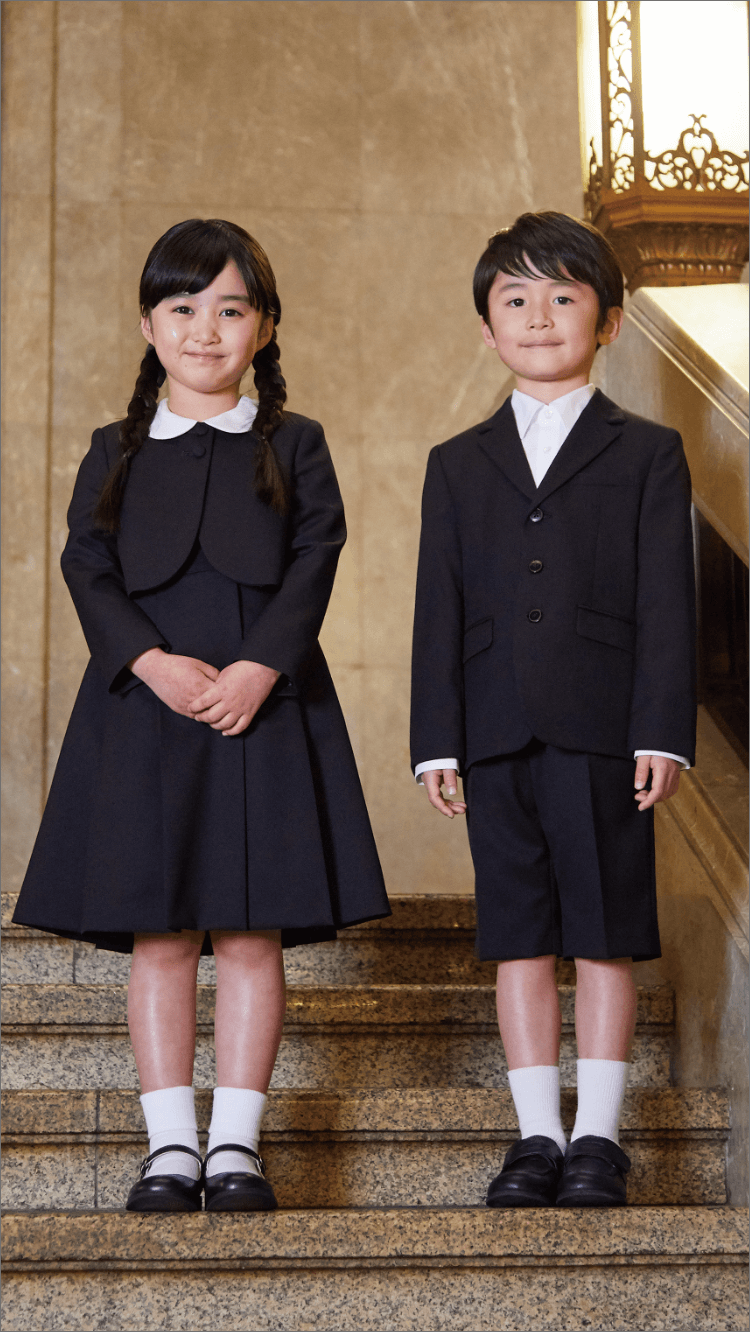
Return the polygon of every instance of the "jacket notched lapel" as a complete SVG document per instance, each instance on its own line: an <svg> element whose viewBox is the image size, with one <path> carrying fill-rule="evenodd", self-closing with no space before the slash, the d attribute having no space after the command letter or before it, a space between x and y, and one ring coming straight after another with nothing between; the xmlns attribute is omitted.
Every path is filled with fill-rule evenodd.
<svg viewBox="0 0 750 1332"><path fill-rule="evenodd" d="M532 473L519 434L510 398L508 398L496 414L477 428L480 438L479 445L496 466L500 468L508 479L527 499L531 500L534 495L536 488Z"/></svg>
<svg viewBox="0 0 750 1332"><path fill-rule="evenodd" d="M569 434L542 480L534 498L535 504L539 504L586 466L621 434L626 418L620 410L597 389Z"/></svg>

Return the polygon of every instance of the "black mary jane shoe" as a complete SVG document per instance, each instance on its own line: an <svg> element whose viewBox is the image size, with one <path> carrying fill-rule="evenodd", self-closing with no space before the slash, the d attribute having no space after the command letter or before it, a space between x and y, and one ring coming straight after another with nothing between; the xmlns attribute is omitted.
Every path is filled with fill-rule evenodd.
<svg viewBox="0 0 750 1332"><path fill-rule="evenodd" d="M243 1145L228 1143L213 1148L205 1157L203 1170L206 1211L269 1211L277 1208L277 1201L271 1186L264 1177L264 1163L258 1154ZM205 1166L216 1153L227 1151L239 1152L254 1159L262 1174L250 1171L218 1173L210 1176L206 1175Z"/></svg>
<svg viewBox="0 0 750 1332"><path fill-rule="evenodd" d="M614 1141L595 1135L586 1135L570 1143L565 1154L562 1178L557 1197L557 1205L563 1207L613 1207L626 1205L627 1198L626 1176L631 1167L630 1159Z"/></svg>
<svg viewBox="0 0 750 1332"><path fill-rule="evenodd" d="M515 1207L550 1207L554 1205L564 1159L562 1151L553 1140L542 1134L516 1140L506 1154L501 1172L490 1184L486 1200L487 1206L496 1208Z"/></svg>
<svg viewBox="0 0 750 1332"><path fill-rule="evenodd" d="M194 1157L202 1166L202 1159L198 1152L181 1144L160 1147L144 1159L140 1168L140 1177L131 1189L126 1204L126 1210L138 1212L193 1212L201 1210L201 1198L203 1186L203 1171L197 1181L178 1174L146 1174L150 1166L159 1156L171 1152L180 1152Z"/></svg>

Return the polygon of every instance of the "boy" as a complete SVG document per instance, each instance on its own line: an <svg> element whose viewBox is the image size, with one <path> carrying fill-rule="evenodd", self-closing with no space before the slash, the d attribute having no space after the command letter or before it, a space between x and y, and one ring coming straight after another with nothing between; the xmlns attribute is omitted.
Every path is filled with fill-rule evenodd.
<svg viewBox="0 0 750 1332"><path fill-rule="evenodd" d="M491 419L431 450L426 475L414 629L412 765L433 806L450 819L466 811L476 882L478 955L498 962L497 1010L520 1132L487 1196L489 1206L609 1206L625 1204L628 1158L618 1145L618 1127L637 1009L630 961L660 957L654 873L653 806L676 792L680 770L695 761L695 623L689 475L678 433L621 410L587 382L597 348L615 341L623 321L623 278L613 249L593 227L557 212L526 214L491 239L474 272L474 295L485 342L516 375L518 388ZM575 957L577 970L578 1111L567 1148L559 1110L560 1013L555 978L555 956ZM457 771L463 776L466 804L442 797L455 795Z"/></svg>

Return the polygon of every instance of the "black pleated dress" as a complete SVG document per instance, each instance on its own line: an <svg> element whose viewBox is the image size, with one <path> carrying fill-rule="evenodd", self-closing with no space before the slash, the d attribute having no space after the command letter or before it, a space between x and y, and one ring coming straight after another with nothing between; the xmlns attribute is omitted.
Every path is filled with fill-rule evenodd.
<svg viewBox="0 0 750 1332"><path fill-rule="evenodd" d="M207 725L173 712L128 671L109 682L96 653L87 668L64 741L42 823L13 920L115 951L131 951L134 934L189 930L281 930L284 945L334 938L338 928L390 914L381 871L347 730L324 657L315 640L295 678L284 674L245 733L227 738ZM259 660L254 639L274 617L279 588L239 582L215 567L203 545L217 546L206 498L190 553L176 573L156 586L129 594L128 601L153 631L152 644L223 667L241 658ZM151 443L191 456L182 439ZM238 443L214 431L213 452ZM206 468L205 488L228 458ZM95 577L84 595L92 600ZM202 951L212 951L207 932Z"/></svg>

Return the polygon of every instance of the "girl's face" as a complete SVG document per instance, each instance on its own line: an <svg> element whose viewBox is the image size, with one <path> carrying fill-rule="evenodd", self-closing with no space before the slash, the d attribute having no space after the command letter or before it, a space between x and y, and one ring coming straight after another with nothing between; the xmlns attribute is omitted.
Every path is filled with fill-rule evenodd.
<svg viewBox="0 0 750 1332"><path fill-rule="evenodd" d="M185 396L239 395L240 382L257 352L267 344L273 334L273 320L251 305L245 284L234 262L230 262L208 287L194 295L178 294L163 300L141 319L141 328L145 339L153 345L168 376L170 395L184 400Z"/></svg>

